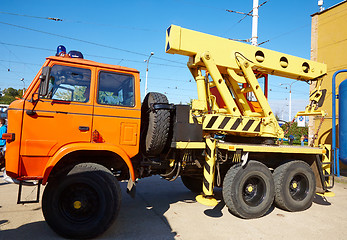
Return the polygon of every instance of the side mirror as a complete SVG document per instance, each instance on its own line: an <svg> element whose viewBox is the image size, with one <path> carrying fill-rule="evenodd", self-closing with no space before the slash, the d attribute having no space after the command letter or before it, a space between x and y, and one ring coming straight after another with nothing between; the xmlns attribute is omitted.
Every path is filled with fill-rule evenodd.
<svg viewBox="0 0 347 240"><path fill-rule="evenodd" d="M32 97L30 101L30 102L35 103L39 101L39 94L37 93L33 93Z"/></svg>
<svg viewBox="0 0 347 240"><path fill-rule="evenodd" d="M39 96L39 97L43 97L47 95L48 93L49 82L51 67L47 66L42 68L42 72L39 78L40 79Z"/></svg>

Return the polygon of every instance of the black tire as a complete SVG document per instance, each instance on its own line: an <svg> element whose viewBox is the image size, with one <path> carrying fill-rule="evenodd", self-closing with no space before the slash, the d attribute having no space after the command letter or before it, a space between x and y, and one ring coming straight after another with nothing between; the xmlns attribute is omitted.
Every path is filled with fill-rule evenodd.
<svg viewBox="0 0 347 240"><path fill-rule="evenodd" d="M275 170L273 174L275 185L275 202L277 206L285 210L293 212L298 211L302 211L308 209L312 204L313 199L315 194L316 186L316 181L315 176L312 170L308 164L302 161L291 161L279 166Z"/></svg>
<svg viewBox="0 0 347 240"><path fill-rule="evenodd" d="M142 151L146 156L153 157L159 156L162 152L167 143L169 134L170 124L170 111L165 109L161 109L152 111L150 106L155 103L162 103L167 104L168 102L166 96L160 93L150 92L146 96L143 102L141 112L141 116L142 120L141 125L141 143Z"/></svg>
<svg viewBox="0 0 347 240"><path fill-rule="evenodd" d="M189 176L183 175L182 174L181 179L186 188L195 193L201 193L202 191L202 179L196 178Z"/></svg>
<svg viewBox="0 0 347 240"><path fill-rule="evenodd" d="M250 160L243 168L240 163L235 165L230 168L225 176L223 183L223 188L222 192L225 203L229 210L235 215L247 219L262 217L269 209L273 203L274 195L274 182L270 170L263 164L259 162Z"/></svg>
<svg viewBox="0 0 347 240"><path fill-rule="evenodd" d="M117 217L120 208L121 200L121 193L119 183L110 171L106 168L100 165L92 163L77 164L67 175L49 182L44 191L42 201L42 210L46 221L53 230L60 235L66 238L84 239L89 238L93 238L105 232Z"/></svg>

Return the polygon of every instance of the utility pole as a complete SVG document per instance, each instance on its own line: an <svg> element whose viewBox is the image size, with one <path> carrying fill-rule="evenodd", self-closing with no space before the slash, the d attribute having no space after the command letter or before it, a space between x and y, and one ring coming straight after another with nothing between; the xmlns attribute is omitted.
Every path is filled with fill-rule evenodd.
<svg viewBox="0 0 347 240"><path fill-rule="evenodd" d="M23 96L25 92L25 85L24 78L22 78L19 80L23 82Z"/></svg>
<svg viewBox="0 0 347 240"><path fill-rule="evenodd" d="M259 17L258 12L259 4L259 0L253 0L253 5L252 22L252 33L251 44L255 46L259 45L257 44L258 34L257 35L258 27L258 19Z"/></svg>
<svg viewBox="0 0 347 240"><path fill-rule="evenodd" d="M292 120L292 105L291 96L292 90L291 92L292 86L293 84L297 82L298 81L295 81L289 84L290 83L281 83L280 86L284 85L288 85L289 87L289 122L293 121ZM288 89L287 87L284 88Z"/></svg>
<svg viewBox="0 0 347 240"><path fill-rule="evenodd" d="M145 97L147 94L147 90L148 92L147 86L147 82L148 78L147 80L148 76L148 67L150 58L154 55L154 51L153 53L152 51L148 58L148 59L143 61L147 62L146 74L145 85Z"/></svg>
<svg viewBox="0 0 347 240"><path fill-rule="evenodd" d="M268 2L269 1L266 1L259 5L259 0L253 0L253 9L247 13L231 10L225 10L228 12L240 14L244 15L244 17L240 20L237 22L239 23L248 16L252 16L252 36L250 39L244 40L238 40L240 41L244 41L248 42L251 41L251 44L255 46L258 46L257 40L258 38L258 21L259 17L258 12L259 8ZM232 38L231 40L233 40ZM236 38L235 40L237 40Z"/></svg>

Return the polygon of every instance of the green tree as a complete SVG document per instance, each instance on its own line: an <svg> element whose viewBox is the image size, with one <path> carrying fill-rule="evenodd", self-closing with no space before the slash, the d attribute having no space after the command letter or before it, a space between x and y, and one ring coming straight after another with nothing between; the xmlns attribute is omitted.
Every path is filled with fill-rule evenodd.
<svg viewBox="0 0 347 240"><path fill-rule="evenodd" d="M297 126L297 122L294 122L290 127L288 132L285 135L286 139L287 137L288 139L289 135L293 135L295 138L295 140L300 142L300 139L302 135L308 135L308 127L299 127ZM284 132L286 132L289 126L289 123L282 125L282 128Z"/></svg>
<svg viewBox="0 0 347 240"><path fill-rule="evenodd" d="M2 96L0 98L0 103L3 104L9 104L15 100L17 99L15 98L21 98L23 94L23 90L21 89L17 90L11 87L10 88L4 89L2 92Z"/></svg>

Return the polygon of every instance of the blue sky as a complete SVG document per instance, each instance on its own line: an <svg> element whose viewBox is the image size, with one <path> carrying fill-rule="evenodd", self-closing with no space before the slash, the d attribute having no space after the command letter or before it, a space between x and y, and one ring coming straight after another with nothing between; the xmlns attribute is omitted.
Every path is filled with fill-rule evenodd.
<svg viewBox="0 0 347 240"><path fill-rule="evenodd" d="M138 69L141 73L141 87L143 96L146 65L144 61L152 51L155 55L150 59L148 81L148 91L154 91L166 93L171 103L185 103L197 97L196 92L196 85L186 66L187 57L165 53L165 30L172 24L218 36L235 39L247 39L251 37L251 18L247 17L239 23L237 22L244 16L227 12L226 9L244 12L249 12L252 8L252 0L235 1L173 0L120 1L104 0L99 1L83 0L58 0L45 1L37 0L28 1L22 0L0 1L0 88L23 88L23 83L19 79L24 78L25 86L28 86L47 56L54 55L56 47L61 44L66 46L67 50L80 50L87 59L105 63L121 65ZM319 10L316 0L293 0L289 1L269 0L259 10L259 42L270 40L261 47L310 59L311 15ZM288 105L289 91L280 86L281 83L292 83L294 80L270 77L270 85L269 100L274 112L288 120ZM292 87L293 113L303 109L307 102L309 86L305 83L297 82ZM340 0L324 0L324 7L328 8L340 2ZM48 21L47 17L63 19L63 21Z"/></svg>

